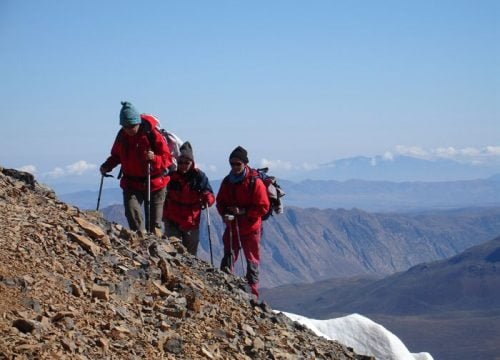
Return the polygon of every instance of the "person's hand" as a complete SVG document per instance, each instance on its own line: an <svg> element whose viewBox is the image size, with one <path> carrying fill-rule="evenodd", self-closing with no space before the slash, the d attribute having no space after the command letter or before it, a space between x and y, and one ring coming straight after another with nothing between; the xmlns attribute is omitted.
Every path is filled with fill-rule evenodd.
<svg viewBox="0 0 500 360"><path fill-rule="evenodd" d="M147 161L151 161L153 160L155 155L153 151L151 150L150 150L146 152L146 159Z"/></svg>
<svg viewBox="0 0 500 360"><path fill-rule="evenodd" d="M227 208L228 213L235 215L242 215L246 213L246 210L243 208L238 207L234 206L232 206Z"/></svg>
<svg viewBox="0 0 500 360"><path fill-rule="evenodd" d="M99 169L102 176L105 176L109 171L106 167L102 166L101 165L100 169Z"/></svg>

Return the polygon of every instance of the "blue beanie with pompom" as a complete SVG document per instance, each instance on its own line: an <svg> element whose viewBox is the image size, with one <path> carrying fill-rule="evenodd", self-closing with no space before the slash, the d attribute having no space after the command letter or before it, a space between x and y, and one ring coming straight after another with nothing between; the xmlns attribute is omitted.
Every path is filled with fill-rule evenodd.
<svg viewBox="0 0 500 360"><path fill-rule="evenodd" d="M140 114L139 113L131 103L126 101L121 101L122 107L120 113L120 125L125 127L140 124L141 122Z"/></svg>

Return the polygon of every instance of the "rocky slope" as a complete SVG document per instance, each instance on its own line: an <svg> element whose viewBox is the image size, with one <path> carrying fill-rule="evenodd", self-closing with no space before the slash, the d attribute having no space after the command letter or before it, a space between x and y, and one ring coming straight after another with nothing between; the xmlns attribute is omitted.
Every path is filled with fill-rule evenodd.
<svg viewBox="0 0 500 360"><path fill-rule="evenodd" d="M244 290L244 281L228 275L189 255L175 239L141 238L118 225L111 225L94 213L84 213L57 200L51 191L39 186L28 175L0 168L0 286L0 359L48 358L69 359L139 359L149 358L226 359L364 359L345 346L315 336L303 327L274 312L265 304L256 302Z"/></svg>

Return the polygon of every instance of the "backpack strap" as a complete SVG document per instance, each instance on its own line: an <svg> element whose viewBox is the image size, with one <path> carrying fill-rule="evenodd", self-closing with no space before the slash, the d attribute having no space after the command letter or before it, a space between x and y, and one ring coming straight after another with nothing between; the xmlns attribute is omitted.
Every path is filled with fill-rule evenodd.
<svg viewBox="0 0 500 360"><path fill-rule="evenodd" d="M139 129L139 131L144 133L147 137L151 148L155 153L155 140L152 127L150 123L146 120L141 117L141 121ZM124 139L125 139L123 135L123 128L121 128L118 132L114 142L119 141L123 146L127 145ZM123 175L122 169L120 167L119 173L117 177L117 179L121 179Z"/></svg>
<svg viewBox="0 0 500 360"><path fill-rule="evenodd" d="M152 126L150 122L146 120L141 118L141 125L139 131L142 131L147 137L151 148L156 154L155 147L155 140L153 132L155 130Z"/></svg>
<svg viewBox="0 0 500 360"><path fill-rule="evenodd" d="M250 170L250 188L252 193L255 193L255 184L257 179L259 178L262 180L258 170L259 169L249 168Z"/></svg>

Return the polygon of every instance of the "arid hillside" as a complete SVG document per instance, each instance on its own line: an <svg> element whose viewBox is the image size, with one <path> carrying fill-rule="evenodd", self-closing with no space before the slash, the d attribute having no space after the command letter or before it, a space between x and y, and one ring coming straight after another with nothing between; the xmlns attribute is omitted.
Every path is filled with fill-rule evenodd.
<svg viewBox="0 0 500 360"><path fill-rule="evenodd" d="M175 359L366 359L343 345L317 337L301 326L274 312L266 305L253 300L244 290L244 283L241 279L228 275L189 255L175 239L161 239L153 236L141 238L118 225L107 223L98 213L85 213L57 200L51 190L39 186L29 174L0 168L0 334L0 359Z"/></svg>

